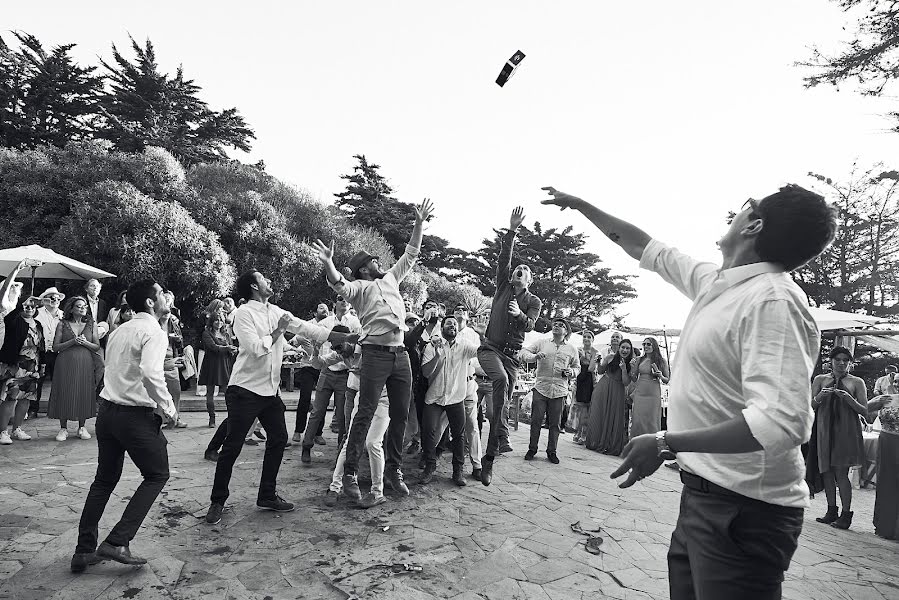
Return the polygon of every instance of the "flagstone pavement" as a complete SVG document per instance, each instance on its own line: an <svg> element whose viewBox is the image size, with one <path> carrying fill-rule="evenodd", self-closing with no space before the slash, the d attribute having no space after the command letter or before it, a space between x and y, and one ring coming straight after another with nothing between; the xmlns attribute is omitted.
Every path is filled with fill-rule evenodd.
<svg viewBox="0 0 899 600"><path fill-rule="evenodd" d="M25 423L34 440L0 448L0 599L238 599L347 598L492 600L507 599L668 599L666 552L677 514L680 483L676 473L664 468L630 490L619 490L607 476L620 461L574 446L568 434L560 440L561 465L551 465L541 453L533 462L523 462L527 426L512 434L514 452L496 461L494 484L487 488L473 481L461 489L451 484L448 457L442 460L437 481L425 487L415 484L416 461L409 456L405 468L412 493L365 512L342 500L335 509L324 507L323 498L335 454L335 438L329 433L327 446L316 446L312 466L301 465L298 444L287 449L279 480L279 493L298 505L295 513L258 512L254 504L264 446L245 447L235 468L228 508L220 525L209 526L204 523L214 466L201 457L211 433L203 413L186 413L190 428L168 431L171 478L130 547L151 562L137 569L106 561L77 576L68 572L80 512L96 467L96 441L72 438L62 443L54 441L56 426L44 418ZM813 521L826 508L823 497L814 498L784 589L785 599L899 599L899 544L875 537L871 523L874 491L857 489L853 530L839 531ZM141 477L129 460L101 525L101 539L118 517ZM573 532L570 525L579 520L585 530L601 528L604 541L599 556L585 551L586 536ZM420 564L422 571L394 570L393 564ZM291 431L294 414L287 413Z"/></svg>

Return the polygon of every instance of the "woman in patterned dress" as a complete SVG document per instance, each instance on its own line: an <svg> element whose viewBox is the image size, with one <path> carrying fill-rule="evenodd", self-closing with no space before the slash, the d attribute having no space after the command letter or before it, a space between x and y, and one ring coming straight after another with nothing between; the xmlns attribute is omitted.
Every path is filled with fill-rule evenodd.
<svg viewBox="0 0 899 600"><path fill-rule="evenodd" d="M31 401L36 400L41 368L41 358L44 341L42 325L35 319L38 301L34 297L24 300L18 310L11 313L4 319L6 334L0 352L0 430L0 444L13 444L12 440L30 440L31 436L24 432L21 428Z"/></svg>

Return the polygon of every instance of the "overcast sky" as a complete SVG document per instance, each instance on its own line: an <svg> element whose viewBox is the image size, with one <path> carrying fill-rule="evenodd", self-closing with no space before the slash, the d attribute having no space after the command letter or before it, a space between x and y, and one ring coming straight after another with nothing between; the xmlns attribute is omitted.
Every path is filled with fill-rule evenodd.
<svg viewBox="0 0 899 600"><path fill-rule="evenodd" d="M263 159L269 172L328 202L343 187L338 175L351 171L356 152L379 164L403 202L432 197L439 212L429 232L446 238L455 246L472 250L520 204L526 207L527 225L566 226L591 234L589 248L618 273L639 274L638 266L578 215L538 205L545 184L582 196L701 259L720 260L715 243L725 230L725 216L751 196L760 198L788 182L811 185L805 176L810 170L844 178L855 159L864 165L893 157L899 138L883 115L899 106L898 98L872 99L855 94L851 87L804 90L801 70L792 63L808 57L808 45L836 48L848 19L827 0L766 0L749 3L711 1L577 2L227 2L83 2L5 3L3 27L33 33L47 45L76 42L75 55L86 64L109 58L111 42L126 50L129 35L154 41L161 69L171 72L179 65L203 88L202 97L216 110L236 106L258 136L250 155L234 155L247 163ZM640 298L617 308L631 326L680 327L690 304L653 274L644 272L634 281ZM503 63L518 49L527 54L519 70L503 89L493 83Z"/></svg>

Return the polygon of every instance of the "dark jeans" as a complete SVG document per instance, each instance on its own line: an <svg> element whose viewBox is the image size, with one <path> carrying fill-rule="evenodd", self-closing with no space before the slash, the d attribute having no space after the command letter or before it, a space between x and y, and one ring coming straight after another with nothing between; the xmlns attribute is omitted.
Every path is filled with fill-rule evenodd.
<svg viewBox="0 0 899 600"><path fill-rule="evenodd" d="M464 465L465 441L465 420L464 401L445 406L437 404L426 404L423 413L424 425L422 433L422 440L426 469L431 470L436 469L436 453L441 415L445 412L449 421L450 444L452 449L452 462L454 472L463 469Z"/></svg>
<svg viewBox="0 0 899 600"><path fill-rule="evenodd" d="M500 442L508 439L508 429L505 408L512 395L517 377L518 361L488 346L482 346L478 351L477 356L482 369L492 382L492 401L488 403L488 410L491 414L488 441L485 455L491 459L497 455Z"/></svg>
<svg viewBox="0 0 899 600"><path fill-rule="evenodd" d="M411 368L408 354L404 351L395 353L368 345L362 345L362 356L359 375L360 379L360 388L357 398L357 413L351 424L346 446L345 474L355 474L358 469L358 461L383 388L386 384L389 403L389 415L390 421L385 439L385 473L389 474L399 470L402 463L401 453L411 394Z"/></svg>
<svg viewBox="0 0 899 600"><path fill-rule="evenodd" d="M684 486L679 516L668 553L670 600L773 600L781 598L781 584L797 546L803 523L803 509L779 506L740 496L728 496L712 492L703 492Z"/></svg>
<svg viewBox="0 0 899 600"><path fill-rule="evenodd" d="M226 436L216 464L216 471L211 496L211 503L224 504L229 495L229 484L234 464L243 447L245 439L253 424L254 420L258 418L267 435L261 476L258 493L258 500L266 500L274 498L276 493L276 482L288 438L284 413L285 407L279 396L262 396L238 386L227 386L225 399L228 412Z"/></svg>
<svg viewBox="0 0 899 600"><path fill-rule="evenodd" d="M149 408L122 406L103 400L96 421L96 434L98 449L98 465L94 481L90 487L80 520L76 553L90 553L96 551L98 539L98 525L111 495L121 477L126 451L144 479L134 492L119 521L108 534L106 541L114 546L127 546L134 537L153 504L169 478L169 466L167 450L167 441L161 430L162 419Z"/></svg>
<svg viewBox="0 0 899 600"><path fill-rule="evenodd" d="M341 421L344 406L347 381L349 372L347 370L336 372L327 369L323 369L319 378L313 405L302 444L303 448L312 448L314 444L314 438L322 432L329 402L333 393L335 400L335 406L339 407ZM334 419L338 417L336 409Z"/></svg>
<svg viewBox="0 0 899 600"><path fill-rule="evenodd" d="M312 400L312 393L316 386L320 374L319 370L312 367L303 367L296 372L295 377L295 384L299 391L299 399L296 412L295 433L301 433L306 429L307 419ZM321 435L323 426L323 423L316 435Z"/></svg>
<svg viewBox="0 0 899 600"><path fill-rule="evenodd" d="M45 380L52 382L55 364L58 354L57 352L47 351L44 356L45 374L39 380L36 398L29 403L29 412L38 413L39 411L40 401Z"/></svg>
<svg viewBox="0 0 899 600"><path fill-rule="evenodd" d="M548 454L556 453L558 438L560 433L562 409L565 401L565 397L553 398L548 398L533 388L532 393L532 403L530 423L530 435L529 450L537 453L540 434L545 415L548 421L549 429L548 442L546 448Z"/></svg>

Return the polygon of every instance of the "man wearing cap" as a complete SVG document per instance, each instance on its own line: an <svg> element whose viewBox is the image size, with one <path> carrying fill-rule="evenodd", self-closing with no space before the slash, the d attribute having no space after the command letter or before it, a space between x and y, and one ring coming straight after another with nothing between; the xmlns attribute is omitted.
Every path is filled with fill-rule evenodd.
<svg viewBox="0 0 899 600"><path fill-rule="evenodd" d="M549 430L549 437L547 445L547 459L554 464L558 464L557 447L558 438L561 430L561 418L571 379L575 375L579 362L578 352L573 345L566 343L571 334L571 326L565 318L557 317L552 320L552 337L544 337L522 348L521 359L527 363L536 360L537 365L535 385L532 391L532 405L530 423L530 437L529 448L524 459L531 460L535 457L544 419L548 414Z"/></svg>
<svg viewBox="0 0 899 600"><path fill-rule="evenodd" d="M334 242L330 247L316 239L314 246L324 267L329 285L356 307L362 326L362 354L357 412L348 435L343 490L344 494L357 500L362 498L356 475L359 457L382 390L387 385L390 422L387 433L385 479L394 490L403 494L409 494L400 469L403 437L408 415L412 378L409 357L404 344L405 316L404 302L399 290L399 284L410 272L420 251L424 222L432 215L433 205L427 198L415 208L415 222L410 241L404 253L387 272L381 271L378 258L364 251L359 252L350 259L349 269L355 280L349 283L338 271L333 262Z"/></svg>
<svg viewBox="0 0 899 600"><path fill-rule="evenodd" d="M481 482L486 486L492 482L494 457L501 451L500 442L508 439L508 428L503 416L503 408L510 399L516 382L519 364L518 356L524 340L525 333L532 330L542 307L542 301L528 289L533 277L529 266L521 264L512 271L511 265L512 253L517 231L524 219L524 210L517 206L511 214L509 231L504 235L498 261L495 292L485 339L477 354L480 366L492 382L492 398L488 405L488 409L492 415L486 453L482 461Z"/></svg>
<svg viewBox="0 0 899 600"><path fill-rule="evenodd" d="M37 310L35 319L40 322L45 333L44 337L45 353L44 363L45 367L44 373L39 381L37 393L37 401L39 405L45 380L52 381L56 359L59 354L53 350L56 329L63 316L60 306L66 294L60 293L56 287L49 287L38 298L43 305ZM30 410L36 417L37 411L33 405Z"/></svg>

